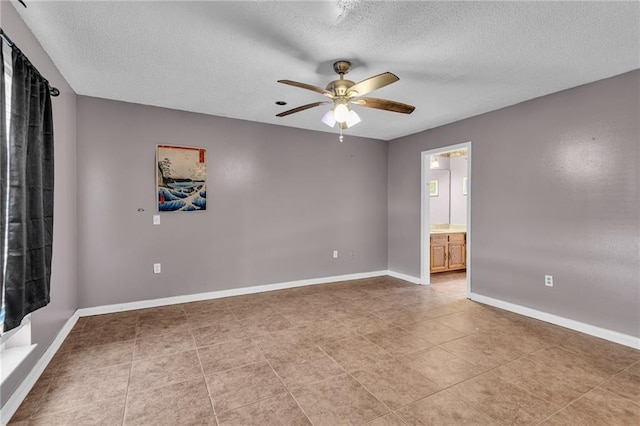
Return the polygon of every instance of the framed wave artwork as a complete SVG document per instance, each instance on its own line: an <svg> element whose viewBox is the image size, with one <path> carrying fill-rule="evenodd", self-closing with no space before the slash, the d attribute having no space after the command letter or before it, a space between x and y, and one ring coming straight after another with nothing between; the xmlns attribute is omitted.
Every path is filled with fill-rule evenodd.
<svg viewBox="0 0 640 426"><path fill-rule="evenodd" d="M165 145L157 145L156 155L157 169L157 199L158 211L197 211L206 210L206 148Z"/></svg>

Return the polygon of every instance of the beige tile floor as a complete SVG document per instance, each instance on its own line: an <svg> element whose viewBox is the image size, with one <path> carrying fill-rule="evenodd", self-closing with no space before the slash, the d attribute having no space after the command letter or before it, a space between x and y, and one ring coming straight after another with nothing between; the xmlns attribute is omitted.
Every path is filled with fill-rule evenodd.
<svg viewBox="0 0 640 426"><path fill-rule="evenodd" d="M464 273L435 276L432 287L416 286L388 277L352 281L98 316L81 318L12 420L17 425L376 425L460 425L464 424L640 425L640 351L466 300Z"/></svg>

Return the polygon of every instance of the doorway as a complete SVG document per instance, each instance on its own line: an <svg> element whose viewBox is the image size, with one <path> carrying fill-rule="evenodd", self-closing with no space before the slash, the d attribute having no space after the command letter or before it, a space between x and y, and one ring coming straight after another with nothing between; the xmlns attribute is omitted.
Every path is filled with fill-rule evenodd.
<svg viewBox="0 0 640 426"><path fill-rule="evenodd" d="M471 141L421 152L421 284L426 285L452 281L466 281L466 293L468 298L471 291L471 211L471 165L472 161ZM460 264L462 256L464 261L464 270ZM455 157L454 165L452 168L451 159ZM434 270L439 272L432 274L432 265ZM434 242L432 253L432 235ZM460 160L464 158L466 165Z"/></svg>

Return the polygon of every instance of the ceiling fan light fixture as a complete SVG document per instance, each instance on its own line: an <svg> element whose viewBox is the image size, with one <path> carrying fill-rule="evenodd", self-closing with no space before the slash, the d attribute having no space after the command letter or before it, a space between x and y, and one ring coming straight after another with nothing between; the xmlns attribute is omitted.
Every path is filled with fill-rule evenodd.
<svg viewBox="0 0 640 426"><path fill-rule="evenodd" d="M334 107L333 112L333 116L335 120L339 123L343 123L347 121L349 114L350 110L349 109L345 104L341 103L339 103Z"/></svg>
<svg viewBox="0 0 640 426"><path fill-rule="evenodd" d="M361 120L359 116L355 111L351 110L349 110L349 112L347 116L346 123L349 128L352 127L360 122Z"/></svg>
<svg viewBox="0 0 640 426"><path fill-rule="evenodd" d="M323 123L330 127L334 127L336 121L334 117L334 112L330 108L323 116L321 120Z"/></svg>
<svg viewBox="0 0 640 426"><path fill-rule="evenodd" d="M290 80L276 80L280 83L312 91L328 97L330 100L321 101L304 105L276 114L277 117L283 117L319 106L332 103L331 109L323 114L321 121L332 128L337 124L340 130L340 141L342 141L342 131L351 127L362 121L359 115L349 107L350 103L363 107L408 114L412 113L415 107L391 100L366 97L361 97L373 91L389 85L399 80L397 76L389 72L382 73L355 83L349 80L344 79L344 75L349 72L351 65L349 61L336 61L333 67L339 78L328 83L325 88L313 85ZM360 1L358 0L342 0L346 1Z"/></svg>

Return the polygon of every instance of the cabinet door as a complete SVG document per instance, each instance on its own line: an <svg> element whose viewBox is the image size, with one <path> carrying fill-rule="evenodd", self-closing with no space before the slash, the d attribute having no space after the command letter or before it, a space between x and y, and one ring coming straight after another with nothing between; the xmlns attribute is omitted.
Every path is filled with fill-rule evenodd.
<svg viewBox="0 0 640 426"><path fill-rule="evenodd" d="M448 249L448 270L457 270L466 268L466 244L463 242L449 242Z"/></svg>
<svg viewBox="0 0 640 426"><path fill-rule="evenodd" d="M431 272L438 272L447 270L446 253L447 255L447 243L433 242L431 243L430 258L430 268Z"/></svg>

